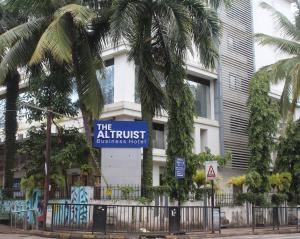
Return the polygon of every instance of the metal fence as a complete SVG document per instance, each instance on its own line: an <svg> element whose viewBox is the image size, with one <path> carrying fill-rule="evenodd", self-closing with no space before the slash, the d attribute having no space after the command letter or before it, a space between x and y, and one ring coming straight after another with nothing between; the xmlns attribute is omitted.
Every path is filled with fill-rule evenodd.
<svg viewBox="0 0 300 239"><path fill-rule="evenodd" d="M252 210L252 228L253 232L256 229L269 227L275 230L275 229L279 230L280 228L287 227L296 229L298 233L298 231L300 222L300 207L253 207Z"/></svg>
<svg viewBox="0 0 300 239"><path fill-rule="evenodd" d="M51 230L74 230L99 232L108 233L151 233L188 232L207 231L212 230L212 224L215 231L220 231L220 208L202 207L176 207L154 206L112 205L77 204L48 204L48 211L51 222L47 222Z"/></svg>
<svg viewBox="0 0 300 239"><path fill-rule="evenodd" d="M141 197L141 187L138 185L114 185L116 186L94 187L94 199L103 200L126 200L128 199L135 200Z"/></svg>
<svg viewBox="0 0 300 239"><path fill-rule="evenodd" d="M222 207L230 207L237 206L239 205L237 201L237 195L235 194L215 194L215 205Z"/></svg>

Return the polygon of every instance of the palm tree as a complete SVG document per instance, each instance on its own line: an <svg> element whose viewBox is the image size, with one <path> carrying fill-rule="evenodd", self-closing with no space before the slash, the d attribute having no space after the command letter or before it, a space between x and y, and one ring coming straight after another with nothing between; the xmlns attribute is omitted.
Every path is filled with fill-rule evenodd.
<svg viewBox="0 0 300 239"><path fill-rule="evenodd" d="M66 65L70 72L75 78L77 91L79 96L80 106L82 114L87 142L91 144L91 124L92 118L98 118L103 106L103 99L101 90L96 76L95 65L102 65L100 54L102 45L106 38L108 27L106 18L107 14L103 17L87 7L76 4L76 1L64 1L30 0L26 1L20 0L7 0L6 5L8 8L28 16L28 21L8 31L0 36L0 54L4 55L0 65L0 81L3 81L8 72L16 69L21 66L42 64L49 54L57 63ZM95 165L98 165L94 157ZM73 80L70 76L69 80Z"/></svg>
<svg viewBox="0 0 300 239"><path fill-rule="evenodd" d="M201 61L208 66L214 66L217 50L215 44L219 28L218 19L214 10L208 7L207 1L191 0L174 1L170 0L159 1L155 0L137 0L133 1L125 0L114 0L112 3L111 32L113 39L116 45L123 37L129 46L129 60L133 60L137 68L137 86L141 103L142 119L148 122L149 131L152 132L153 115L165 106L165 96L155 71L159 70L164 73L165 79L169 75L175 62L177 62L178 58L183 59L187 50L191 50L192 41L196 43L197 50L200 54ZM152 186L152 138L150 133L148 139L149 143L149 147L143 149L143 162L142 187ZM215 8L220 4L220 0L209 1Z"/></svg>
<svg viewBox="0 0 300 239"><path fill-rule="evenodd" d="M297 105L300 95L300 24L300 1L296 0L296 4L298 9L295 19L295 23L291 22L288 18L270 5L264 2L260 5L265 9L269 10L273 15L275 21L278 25L280 31L283 35L283 37L276 37L260 33L256 35L256 39L259 44L263 46L269 46L273 47L279 52L289 56L289 57L278 61L273 64L262 67L256 74L263 77L267 76L273 84L283 80L285 81L280 103L282 115L285 117L289 111L293 113Z"/></svg>
<svg viewBox="0 0 300 239"><path fill-rule="evenodd" d="M15 164L16 148L17 116L17 101L19 93L19 83L20 77L18 71L9 71L4 81L4 85L6 86L6 108L5 117L5 160L4 187L6 191L7 196L12 196L13 178L14 175L13 170ZM25 19L22 16L8 10L0 6L1 17L0 24L0 34L1 34L17 25Z"/></svg>

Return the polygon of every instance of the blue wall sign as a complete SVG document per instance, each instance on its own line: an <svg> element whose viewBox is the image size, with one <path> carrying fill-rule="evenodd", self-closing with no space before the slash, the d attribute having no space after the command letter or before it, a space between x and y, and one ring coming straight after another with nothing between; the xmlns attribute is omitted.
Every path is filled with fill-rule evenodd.
<svg viewBox="0 0 300 239"><path fill-rule="evenodd" d="M181 179L185 178L185 160L182 158L175 158L175 176L177 179Z"/></svg>
<svg viewBox="0 0 300 239"><path fill-rule="evenodd" d="M95 120L94 123L94 129L93 146L97 148L148 148L148 124L144 121L105 121Z"/></svg>

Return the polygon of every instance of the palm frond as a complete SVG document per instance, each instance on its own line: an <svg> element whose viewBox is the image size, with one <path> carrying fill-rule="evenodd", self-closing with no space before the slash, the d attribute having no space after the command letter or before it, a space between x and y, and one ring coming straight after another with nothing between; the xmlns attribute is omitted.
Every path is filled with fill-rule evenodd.
<svg viewBox="0 0 300 239"><path fill-rule="evenodd" d="M274 48L282 53L288 54L291 55L299 55L300 53L300 44L297 42L281 38L272 36L266 34L258 33L260 34L255 34L255 38L258 43L263 46L269 46L274 47Z"/></svg>
<svg viewBox="0 0 300 239"><path fill-rule="evenodd" d="M96 72L92 56L91 50L89 47L88 42L86 38L82 37L79 42L77 46L77 52L76 56L75 65L76 70L75 72L77 85L77 89L79 96L80 100L87 110L94 118L98 118L100 113L103 109L104 101L102 93L99 82L96 75Z"/></svg>
<svg viewBox="0 0 300 239"><path fill-rule="evenodd" d="M190 33L192 29L192 20L190 17L188 10L182 3L170 0L164 1L158 1L153 4L153 11L160 17L157 19L161 20L161 24L165 24L169 29L168 34L170 37L170 39L174 39L173 44L176 50L185 51L191 47L190 37Z"/></svg>
<svg viewBox="0 0 300 239"><path fill-rule="evenodd" d="M58 5L53 3L59 1L45 0L4 0L4 4L10 9L14 11L22 11L24 15L44 16L48 16L52 14L57 6Z"/></svg>
<svg viewBox="0 0 300 239"><path fill-rule="evenodd" d="M48 19L44 17L40 17L42 18L32 19L34 20L19 25L11 29L0 35L0 54L2 55L5 49L10 47L14 45L18 40L23 39L27 39L31 37L36 34L37 34L37 32L42 30L45 28L46 24L48 21Z"/></svg>
<svg viewBox="0 0 300 239"><path fill-rule="evenodd" d="M191 33L195 44L199 53L200 60L203 65L208 68L214 68L218 57L218 47L220 31L220 22L218 18L217 13L213 10L205 6L202 2L195 0L188 0L183 3L189 11L191 19L193 24Z"/></svg>
<svg viewBox="0 0 300 239"><path fill-rule="evenodd" d="M110 21L111 11L108 9L101 9L101 12L99 13L97 18L93 20L92 24L88 25L87 33L89 44L92 47L90 48L95 50L93 51L98 54L102 51L103 47L108 43L110 26Z"/></svg>
<svg viewBox="0 0 300 239"><path fill-rule="evenodd" d="M276 84L277 83L282 80L285 80L286 76L287 78L289 74L293 67L300 61L300 57L298 56L290 58L280 60L272 64L265 66L258 70L256 74L262 74L266 73L270 75L270 81Z"/></svg>
<svg viewBox="0 0 300 239"><path fill-rule="evenodd" d="M291 79L292 78L289 77L285 78L285 82L282 94L281 95L280 101L279 103L281 114L284 119L286 119L287 115L288 115L289 111L291 108L291 103L290 98L292 93L291 84Z"/></svg>
<svg viewBox="0 0 300 239"><path fill-rule="evenodd" d="M111 25L110 23L112 39L115 45L117 45L122 35L126 34L126 30L130 30L130 26L133 26L130 24L134 24L138 22L136 21L142 21L142 19L138 17L145 15L146 13L147 6L146 1L138 1L118 0L114 0L112 4L112 15L110 19Z"/></svg>
<svg viewBox="0 0 300 239"><path fill-rule="evenodd" d="M83 6L75 4L69 4L65 6L60 8L55 12L54 17L55 18L60 18L66 14L67 13L71 14L72 18L73 18L73 22L77 25L86 27L88 23L89 23L94 19L98 16L97 15L95 11L86 7L87 6Z"/></svg>
<svg viewBox="0 0 300 239"><path fill-rule="evenodd" d="M62 16L55 18L47 28L42 35L34 52L30 61L30 64L37 64L43 60L45 53L49 51L53 56L56 61L60 63L72 63L72 45L69 22L66 16L62 14Z"/></svg>
<svg viewBox="0 0 300 239"><path fill-rule="evenodd" d="M17 69L19 67L26 65L29 61L34 51L36 45L38 41L38 35L27 39L21 39L10 48L8 52L4 55L0 64L0 84L3 82L6 76L9 71L13 71Z"/></svg>
<svg viewBox="0 0 300 239"><path fill-rule="evenodd" d="M140 96L141 104L144 105L151 114L159 113L161 109L165 107L165 95L164 91L163 91L159 81L152 70L147 69L147 66L143 65L139 65L137 66L138 72L138 79L137 83L138 91L140 92Z"/></svg>
<svg viewBox="0 0 300 239"><path fill-rule="evenodd" d="M265 9L269 10L272 14L273 18L278 26L280 31L287 37L298 41L300 40L300 30L296 28L296 26L283 14L277 10L272 6L269 4L265 2L261 2L260 6Z"/></svg>

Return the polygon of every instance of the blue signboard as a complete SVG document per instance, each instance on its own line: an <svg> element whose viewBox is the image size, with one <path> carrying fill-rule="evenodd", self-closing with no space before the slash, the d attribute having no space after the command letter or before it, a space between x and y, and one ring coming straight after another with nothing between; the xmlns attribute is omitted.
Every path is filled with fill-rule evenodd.
<svg viewBox="0 0 300 239"><path fill-rule="evenodd" d="M105 121L95 120L94 123L94 129L93 146L97 148L148 148L148 124L144 121Z"/></svg>
<svg viewBox="0 0 300 239"><path fill-rule="evenodd" d="M177 179L181 179L185 178L185 160L182 158L175 158L175 176Z"/></svg>

